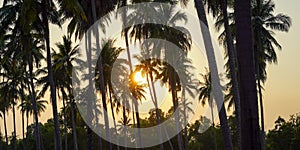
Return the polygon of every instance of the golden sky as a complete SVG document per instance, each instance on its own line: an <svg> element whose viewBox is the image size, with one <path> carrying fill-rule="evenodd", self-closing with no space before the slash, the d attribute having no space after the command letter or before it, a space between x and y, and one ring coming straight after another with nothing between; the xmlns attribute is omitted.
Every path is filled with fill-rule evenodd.
<svg viewBox="0 0 300 150"><path fill-rule="evenodd" d="M276 7L276 13L279 12L289 15L292 19L292 26L289 33L276 33L276 37L279 42L282 46L282 51L277 52L278 56L278 64L268 65L267 69L268 77L265 87L264 95L265 123L266 129L270 129L274 128L274 122L279 115L287 119L289 118L289 115L294 114L300 112L300 88L297 86L300 85L300 62L298 62L300 59L300 45L296 44L300 42L300 18L298 15L300 12L299 8L300 2L299 0L274 0ZM51 30L51 39L52 45L57 42L61 40L62 35L66 34L65 25L62 30L56 27L50 26ZM52 110L50 106L48 106L46 112L42 114L40 118L43 123L50 117L52 117ZM10 134L13 128L12 125L12 117L10 111L7 118L8 126L8 133ZM17 126L18 134L19 138L21 138L21 119L20 114L17 114ZM1 120L0 124L2 133L3 131L3 124ZM187 8L193 9L192 4ZM2 0L0 0L0 3L2 7ZM211 26L211 31L214 32L214 31ZM49 96L45 97L48 99Z"/></svg>

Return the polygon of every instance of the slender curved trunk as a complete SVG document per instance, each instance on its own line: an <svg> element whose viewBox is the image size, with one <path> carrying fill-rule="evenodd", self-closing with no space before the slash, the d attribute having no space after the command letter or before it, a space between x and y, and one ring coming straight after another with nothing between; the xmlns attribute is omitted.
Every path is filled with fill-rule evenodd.
<svg viewBox="0 0 300 150"><path fill-rule="evenodd" d="M27 132L29 125L29 121L28 123L29 119L29 115L27 111L26 114L26 130ZM25 141L27 146L28 142L27 135L26 133L26 140Z"/></svg>
<svg viewBox="0 0 300 150"><path fill-rule="evenodd" d="M212 121L212 125L214 132L214 138L213 136L214 140L214 150L217 150L217 147L216 134L215 122L214 119L215 121L213 110L213 99L211 99L209 103L210 103L209 106L210 104L211 112Z"/></svg>
<svg viewBox="0 0 300 150"><path fill-rule="evenodd" d="M75 116L74 109L74 104L75 106L74 101L71 101L71 112L72 126L72 131L74 143L74 150L78 150L77 133L76 128Z"/></svg>
<svg viewBox="0 0 300 150"><path fill-rule="evenodd" d="M261 149L264 150L266 149L265 133L264 124L264 116L263 99L262 90L260 77L259 60L259 55L261 52L263 48L262 42L263 41L259 40L261 36L261 30L259 27L258 32L254 33L255 39L257 39L256 48L255 50L254 48L255 54L255 58L254 60L255 62L257 86L259 97L260 108L260 112L261 130ZM260 14L262 2L261 0L256 0L257 6L257 13Z"/></svg>
<svg viewBox="0 0 300 150"><path fill-rule="evenodd" d="M51 56L50 41L49 28L49 24L47 9L42 9L42 14L44 31L44 35L46 46L46 51L47 55L46 57L47 63L48 77L50 86L51 96L52 105L53 113L54 124L55 132L55 145L56 150L62 150L62 147L61 138L59 125L58 118L57 101L56 96L56 91L53 74L52 67ZM47 0L42 0L42 4L43 8L48 8L49 6L49 1Z"/></svg>
<svg viewBox="0 0 300 150"><path fill-rule="evenodd" d="M128 31L128 29L123 29L125 30L124 33L126 48L127 55L130 69L130 73L134 72L133 71L133 67L132 64L130 51L129 48ZM135 114L137 123L138 133L139 142L138 143L141 148L142 148L141 134L140 127L140 121L138 109L138 102L134 101L133 103L136 111ZM126 24L127 19L126 18L127 12L124 8L124 12L122 14L123 27L125 27L127 23ZM123 6L127 6L127 1L125 0L123 0ZM133 116L134 116L134 112L133 111ZM134 123L135 125L135 120ZM134 121L134 117L133 118Z"/></svg>
<svg viewBox="0 0 300 150"><path fill-rule="evenodd" d="M127 150L127 140L126 142L127 130L126 123L125 121L124 123L124 142L125 146L124 149ZM128 120L127 119L126 113L125 102L123 102L123 117L124 121Z"/></svg>
<svg viewBox="0 0 300 150"><path fill-rule="evenodd" d="M174 109L174 111L173 109L175 115L176 129L178 133L177 136L178 146L179 150L183 150L182 134L181 133L180 123L178 122L180 122L179 111L176 111L178 107L178 100L176 88L175 77L175 73L173 69L171 74L170 72L169 78L169 82L170 82L172 98ZM174 59L171 60L174 61ZM173 64L175 64L174 62Z"/></svg>
<svg viewBox="0 0 300 150"><path fill-rule="evenodd" d="M23 108L21 109L21 113L22 127L22 149L25 150L26 150L26 146L25 143L26 145L25 140L26 142L25 137L25 118ZM25 85L21 84L22 94L22 98L21 103L25 102L24 101L24 86Z"/></svg>
<svg viewBox="0 0 300 150"><path fill-rule="evenodd" d="M26 145L25 140L26 142L25 137L25 123L24 112L22 112L22 146L23 150L26 150Z"/></svg>
<svg viewBox="0 0 300 150"><path fill-rule="evenodd" d="M136 119L134 108L135 110L134 102L132 102L132 107L131 105L132 111L132 116L133 120L132 118L133 122L133 126L137 125L136 124L136 120L135 117ZM135 130L133 130L134 134L134 138L137 138L137 132L136 134ZM135 142L136 147L137 149L137 144L139 143Z"/></svg>
<svg viewBox="0 0 300 150"><path fill-rule="evenodd" d="M13 101L13 108L12 106L13 116L13 130L14 128L13 133L13 138L12 136L13 140L13 149L16 150L17 149L16 145L17 147L16 142L16 124L15 109L15 105Z"/></svg>
<svg viewBox="0 0 300 150"><path fill-rule="evenodd" d="M224 148L226 150L233 150L232 140L231 139L230 130L228 124L226 112L223 101L223 95L220 83L217 67L215 60L216 60L210 34L209 32L207 20L206 15L203 4L201 0L194 0L195 5L197 12L199 20L205 47L208 60L209 67L211 72L212 80L212 86L215 90L212 96L216 101L217 106L219 111L219 118L221 126L223 140Z"/></svg>
<svg viewBox="0 0 300 150"><path fill-rule="evenodd" d="M221 5L224 18L224 26L226 34L226 39L228 55L228 60L230 64L230 75L232 83L233 93L234 95L235 111L237 123L237 142L238 150L241 150L241 118L240 101L240 97L238 81L237 74L237 68L235 52L233 41L233 39L230 31L228 19L227 4L227 0L221 0Z"/></svg>
<svg viewBox="0 0 300 150"><path fill-rule="evenodd" d="M137 98L135 101L134 99L135 113L137 123L138 133L138 139L139 137L138 141L139 147L143 148L141 147L143 147L141 135L141 130L140 132L141 128L140 121L139 112Z"/></svg>
<svg viewBox="0 0 300 150"><path fill-rule="evenodd" d="M184 126L185 124L184 133L184 148L187 149L188 149L188 136L187 125L186 127L187 123L187 114L186 105L185 92L185 88L183 84L182 90L182 94L181 92L182 96L183 106L184 107L183 110L184 108L183 112Z"/></svg>
<svg viewBox="0 0 300 150"><path fill-rule="evenodd" d="M67 129L67 124L66 109L66 101L65 103L66 100L64 94L62 94L63 96L63 113L64 121L63 119L64 125L64 134L65 134L64 138L65 142L64 145L66 150L68 149L68 143L67 134L68 136ZM61 90L63 90L62 88Z"/></svg>
<svg viewBox="0 0 300 150"><path fill-rule="evenodd" d="M261 82L259 78L258 78L257 82L258 84L259 95L260 109L260 115L261 119L260 117L261 121L260 119L261 123L261 149L264 150L266 149L265 131L264 126L264 111L263 104L262 91ZM257 73L259 74L259 72ZM259 77L259 75L257 76Z"/></svg>
<svg viewBox="0 0 300 150"><path fill-rule="evenodd" d="M71 113L72 129L73 139L74 150L78 150L78 146L77 135L76 127L75 116L75 103L73 98L73 94L71 89L72 88L68 87L68 92L70 96L69 95L70 99L70 103Z"/></svg>
<svg viewBox="0 0 300 150"><path fill-rule="evenodd" d="M159 125L161 123L159 110L158 109L158 103L157 105L158 101L157 103L156 93L154 97L154 94L155 90L153 89L156 89L152 86L154 86L153 80L151 80L151 78L149 82L149 74L150 74L152 73L147 73L146 76L147 83L149 88L150 95L153 103L154 103L156 116L157 121L157 125ZM163 148L162 135L161 128L162 127L158 126L158 134L160 142L160 150L161 150L165 149ZM150 84L151 81L151 86Z"/></svg>
<svg viewBox="0 0 300 150"><path fill-rule="evenodd" d="M256 77L257 85L260 107L260 113L261 129L260 135L261 143L261 149L264 150L265 150L266 147L265 146L266 143L265 138L264 120L264 116L263 101L262 89L260 77L259 59L259 54L261 49L260 49L262 45L261 44L260 40L258 40L258 42L256 46L255 55L254 62L255 60ZM255 37L258 39L258 38L260 35L260 33L258 37Z"/></svg>
<svg viewBox="0 0 300 150"><path fill-rule="evenodd" d="M92 47L91 40L91 33L89 32L85 35L86 51L88 67L88 73L90 73L92 72L91 61L91 45ZM91 101L90 101L86 99L87 107L87 122L88 124L92 124L93 115L94 115L92 111L92 106ZM87 126L87 150L92 150L93 148L93 142L92 133L93 133L89 126ZM88 90L90 93L93 89L92 84L93 84L91 75L88 78L89 82L88 86ZM101 147L102 149L102 146Z"/></svg>
<svg viewBox="0 0 300 150"><path fill-rule="evenodd" d="M112 96L112 91L113 91L110 85L108 86L109 98L111 109L111 111L113 119L114 127L116 132L116 136L118 133L117 132L117 128L115 116L113 109L114 111L113 107ZM118 136L116 137L117 139L117 150L120 150L119 144L119 140Z"/></svg>
<svg viewBox="0 0 300 150"><path fill-rule="evenodd" d="M30 58L28 58L29 71L30 83L28 83L28 90L30 94L32 105L33 103L33 108L35 124L35 130L34 134L35 132L36 144L36 149L39 150L41 149L41 142L39 126L38 122L39 123L37 107L36 99L36 95L34 87L33 74L33 66L32 62ZM28 122L27 123L28 125Z"/></svg>
<svg viewBox="0 0 300 150"><path fill-rule="evenodd" d="M258 103L256 87L255 76L254 56L253 43L251 15L251 0L240 0L235 2L235 7L234 5L235 14L236 30L237 48L236 46L237 51L238 65L240 80L240 85L241 107L241 119L242 149L245 150L253 150L253 149L257 150L261 149L259 124L258 113Z"/></svg>
<svg viewBox="0 0 300 150"><path fill-rule="evenodd" d="M102 63L102 59L101 54L98 60L98 67L100 78L100 89L102 97L102 101L104 113L105 128L107 141L110 141L110 134L109 123L107 109L106 99L104 83L103 67ZM91 0L92 7L93 21L96 22L97 20L96 8L95 4L95 0ZM96 46L98 51L100 51L100 43L99 45L100 40L98 35L99 35L98 27L95 28L96 40ZM109 142L107 142L107 150L111 150L112 148L111 143Z"/></svg>
<svg viewBox="0 0 300 150"><path fill-rule="evenodd" d="M6 116L6 111L5 113L6 109L5 111L4 109L3 114L4 127L5 133L6 146L6 150L8 150L8 140L9 142L8 138L7 129Z"/></svg>

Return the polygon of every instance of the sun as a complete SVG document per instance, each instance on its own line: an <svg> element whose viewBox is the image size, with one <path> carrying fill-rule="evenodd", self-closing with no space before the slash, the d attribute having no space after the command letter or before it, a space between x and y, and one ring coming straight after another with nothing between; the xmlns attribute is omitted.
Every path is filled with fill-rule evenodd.
<svg viewBox="0 0 300 150"><path fill-rule="evenodd" d="M148 82L147 81L145 77L143 77L140 71L136 72L135 71L134 77L134 81L136 81L136 82L144 84Z"/></svg>

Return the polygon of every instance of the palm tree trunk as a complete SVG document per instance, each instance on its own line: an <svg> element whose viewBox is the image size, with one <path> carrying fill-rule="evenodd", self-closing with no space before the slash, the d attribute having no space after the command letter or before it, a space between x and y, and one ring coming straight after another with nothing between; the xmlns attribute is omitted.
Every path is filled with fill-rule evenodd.
<svg viewBox="0 0 300 150"><path fill-rule="evenodd" d="M75 105L73 101L71 101L71 113L72 125L72 129L74 144L74 150L78 150L77 133L76 128L75 116L74 109L74 105Z"/></svg>
<svg viewBox="0 0 300 150"><path fill-rule="evenodd" d="M150 86L149 75L150 74L152 73L147 73L146 76L147 83L149 88L150 96L151 97L153 104L154 102L156 117L157 121L157 125L159 125L161 121L160 120L160 114L158 108L157 100L156 97L156 93L154 97L154 94L155 91L152 86L154 86L154 84L152 80L151 79L151 84ZM160 142L160 150L161 150L165 149L163 147L162 137L162 134L160 126L158 126L158 130L157 130Z"/></svg>
<svg viewBox="0 0 300 150"><path fill-rule="evenodd" d="M240 102L240 96L238 82L237 76L236 72L237 68L235 52L233 41L233 39L230 31L228 19L227 4L227 0L221 0L221 4L224 20L224 26L226 34L226 39L228 55L230 66L230 75L232 83L234 98L235 107L235 111L237 123L237 142L238 150L241 150L241 121Z"/></svg>
<svg viewBox="0 0 300 150"><path fill-rule="evenodd" d="M55 140L56 150L62 150L61 138L59 126L58 117L57 102L56 95L56 91L53 74L52 68L51 55L50 43L49 30L49 22L46 10L48 9L42 9L42 14L44 30L44 36L46 44L47 60L47 64L48 76L50 86L51 96L52 105L53 113L54 124L55 132ZM49 1L47 0L42 0L42 2L43 8L48 8L49 6Z"/></svg>
<svg viewBox="0 0 300 150"><path fill-rule="evenodd" d="M179 111L176 111L178 107L178 101L176 89L175 78L175 72L173 71L170 75L169 80L171 83L171 89L172 99L174 108L173 112L174 110L175 115L176 129L178 133L177 135L178 145L179 150L183 150L183 145L181 131L179 130L181 130L179 126L180 125L179 120ZM173 64L175 64L174 62Z"/></svg>
<svg viewBox="0 0 300 150"><path fill-rule="evenodd" d="M113 119L114 127L116 132L116 136L118 133L117 132L117 128L115 116L113 107L112 96L112 91L113 91L110 85L108 85L109 99L110 101L111 111ZM117 150L120 150L119 143L119 139L117 135L116 139L117 137Z"/></svg>
<svg viewBox="0 0 300 150"><path fill-rule="evenodd" d="M254 57L252 29L251 16L251 0L240 0L235 2L235 7L234 5L235 15L236 28L237 50L238 66L240 78L240 85L241 107L241 111L242 145L242 150L251 150L255 149L259 150L261 147L260 138L259 140L260 135L258 115L258 105L256 88L255 75Z"/></svg>
<svg viewBox="0 0 300 150"><path fill-rule="evenodd" d="M102 57L100 56L98 60L98 67L100 78L100 89L102 97L102 101L104 113L105 128L107 141L110 141L110 136L109 125L107 109L106 100L105 90L104 83L103 67L102 64ZM92 7L93 21L96 22L97 20L96 8L95 4L95 0L91 0ZM99 36L98 27L95 28L96 32L96 46L98 51L100 51ZM111 144L110 142L107 142L107 150L111 150L112 149Z"/></svg>
<svg viewBox="0 0 300 150"><path fill-rule="evenodd" d="M26 113L26 132L28 130L29 122L28 123L29 119L29 115L27 111ZM27 146L28 142L28 138L27 135L29 134L26 134L26 140L25 141Z"/></svg>
<svg viewBox="0 0 300 150"><path fill-rule="evenodd" d="M266 149L265 144L266 146L265 136L264 121L264 112L263 103L262 92L261 87L261 83L260 79L257 80L258 84L259 95L260 107L261 127L261 149L264 150Z"/></svg>
<svg viewBox="0 0 300 150"><path fill-rule="evenodd" d="M127 137L127 131L126 122L124 124L124 149L127 150L127 142L126 137L127 139L126 135ZM127 120L126 111L125 105L126 105L124 101L123 106L123 117L124 121L128 121Z"/></svg>
<svg viewBox="0 0 300 150"><path fill-rule="evenodd" d="M62 94L63 96L63 110L64 122L63 120L64 124L64 131L65 137L64 135L65 144L64 142L65 148L67 150L68 149L68 145L67 142L68 144L67 137L67 133L68 135L67 130L67 124L66 109L65 98L66 98L64 94ZM63 90L62 88L61 90Z"/></svg>
<svg viewBox="0 0 300 150"><path fill-rule="evenodd" d="M16 150L17 149L16 144L16 124L15 109L15 105L13 101L13 109L12 107L13 115L13 130L14 128L13 133L13 149Z"/></svg>
<svg viewBox="0 0 300 150"><path fill-rule="evenodd" d="M91 38L91 33L89 32L85 35L86 51L88 67L88 72L90 73L92 72L91 61L91 45L92 47ZM94 116L92 109L92 102L88 100L86 100L87 106L87 124L92 124L93 114ZM92 150L93 148L93 144L92 131L88 125L87 128L87 150ZM88 80L89 80L88 89L89 92L92 92L93 88L92 84L93 84L91 75L90 77L89 75ZM102 146L101 147L102 149Z"/></svg>
<svg viewBox="0 0 300 150"><path fill-rule="evenodd" d="M78 150L78 146L77 135L76 127L75 116L75 105L73 97L73 94L71 89L68 85L68 92L70 96L69 95L70 99L70 103L71 113L72 129L73 139L74 146L74 150Z"/></svg>
<svg viewBox="0 0 300 150"><path fill-rule="evenodd" d="M260 106L260 112L261 130L260 134L261 136L261 149L264 150L265 150L265 136L264 121L264 117L263 100L262 92L261 79L260 75L259 58L259 53L261 46L262 48L260 40L258 40L258 45L256 45L255 55L253 56L255 56L254 60L255 62L256 74L257 86L259 98ZM261 34L257 35L260 36L260 35Z"/></svg>
<svg viewBox="0 0 300 150"><path fill-rule="evenodd" d="M211 99L209 103L210 103L211 112L212 120L212 125L214 132L214 150L217 150L216 133L215 122L214 121L215 117L214 119L213 106L213 99Z"/></svg>
<svg viewBox="0 0 300 150"><path fill-rule="evenodd" d="M25 141L25 123L24 116L24 112L22 112L22 142L23 150L26 150Z"/></svg>
<svg viewBox="0 0 300 150"><path fill-rule="evenodd" d="M132 118L133 122L133 123L134 128L136 124L136 120L135 117L136 119L135 114L134 108L135 110L134 102L132 102L132 107L131 105L132 111L132 116L133 120ZM136 134L135 130L133 130L134 134L134 138L137 138L137 132ZM136 147L137 149L137 144L139 143L135 142Z"/></svg>
<svg viewBox="0 0 300 150"><path fill-rule="evenodd" d="M143 147L141 135L141 130L140 132L141 128L140 119L139 114L138 103L136 98L134 101L135 110L135 114L137 123L138 133L138 139L139 137L138 141L139 147L142 148Z"/></svg>
<svg viewBox="0 0 300 150"><path fill-rule="evenodd" d="M33 74L33 66L32 61L29 56L28 60L29 70L30 83L29 84L28 82L28 90L30 94L32 104L33 104L34 117L35 121L35 131L36 145L36 149L39 150L41 149L41 146L39 124L38 113L36 99L36 95L34 87ZM28 122L27 123L28 125ZM30 84L30 86L29 85Z"/></svg>
<svg viewBox="0 0 300 150"><path fill-rule="evenodd" d="M187 114L186 105L185 92L185 88L183 84L182 90L182 94L183 108L184 106L183 110L184 108L183 113L184 124L185 126L187 125ZM187 127L186 127L184 129L184 139L185 147L183 148L188 149L188 137L187 133L188 135Z"/></svg>
<svg viewBox="0 0 300 150"><path fill-rule="evenodd" d="M26 142L25 137L25 123L24 110L22 105L21 112L22 126L22 146L23 150L26 150L26 146L25 143L26 145L25 140ZM22 94L22 98L21 103L23 103L25 99L23 98L25 98L24 95L24 84L21 84Z"/></svg>
<svg viewBox="0 0 300 150"><path fill-rule="evenodd" d="M8 150L8 138L7 129L6 116L6 112L5 111L7 110L3 110L3 114L4 126L5 134L6 146L6 150Z"/></svg>
<svg viewBox="0 0 300 150"><path fill-rule="evenodd" d="M216 101L217 106L219 111L219 116L223 138L224 149L227 150L232 150L233 148L230 132L230 130L228 124L227 117L223 101L223 95L220 83L220 81L218 73L214 51L210 35L208 28L208 25L206 15L203 4L201 0L194 0L195 6L196 7L201 29L204 42L205 50L206 48L206 53L208 60L209 67L211 72L212 80L212 88L215 89L213 95Z"/></svg>

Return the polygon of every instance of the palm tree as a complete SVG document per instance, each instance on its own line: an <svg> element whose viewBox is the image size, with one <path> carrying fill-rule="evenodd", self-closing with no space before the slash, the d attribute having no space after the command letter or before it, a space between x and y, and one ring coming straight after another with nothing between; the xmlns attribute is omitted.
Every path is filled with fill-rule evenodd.
<svg viewBox="0 0 300 150"><path fill-rule="evenodd" d="M140 63L134 67L137 72L141 72L141 74L144 78L146 75L146 78L150 94L152 101L155 107L156 116L157 124L158 125L161 123L160 112L159 112L157 96L156 97L156 92L154 84L154 75L158 75L159 74L157 68L156 68L158 65L158 61L150 58L145 60L142 58L146 58L149 57L149 50L143 50L145 51L141 51L141 56L135 55L137 56L134 56ZM158 135L160 139L160 149L163 150L162 133L160 126L159 125L158 134ZM150 78L150 82L149 80Z"/></svg>
<svg viewBox="0 0 300 150"><path fill-rule="evenodd" d="M241 116L242 116L241 120L242 124L241 123L242 131L242 150L255 149L260 149L259 131L258 114L258 107L256 89L255 77L254 54L253 44L252 37L251 6L251 0L240 0L235 2L234 8L235 12L236 34L236 44L238 63L239 74L240 80L241 112Z"/></svg>
<svg viewBox="0 0 300 150"><path fill-rule="evenodd" d="M274 31L288 32L291 25L291 20L289 16L282 14L274 15L275 4L270 0L264 1L266 0L258 0L252 3L252 13L254 44L255 70L257 85L258 92L260 104L260 108L262 137L262 149L265 149L265 142L264 119L263 104L262 91L262 87L261 83L265 83L267 77L266 70L266 62L273 63L277 63L277 58L275 48L281 49L281 46L274 37Z"/></svg>
<svg viewBox="0 0 300 150"><path fill-rule="evenodd" d="M141 128L140 121L138 106L138 100L140 101L145 98L144 94L145 92L144 88L147 86L145 84L141 84L137 82L134 80L134 76L136 72L135 70L134 72L130 73L129 78L128 85L129 83L129 88L133 98L133 102L134 108L131 108L134 110L137 123L138 133L138 143L140 146L141 147L143 146L142 143L141 133L140 128Z"/></svg>
<svg viewBox="0 0 300 150"><path fill-rule="evenodd" d="M72 44L70 37L63 36L63 43L56 43L57 48L58 46L59 52L54 52L53 57L54 61L53 68L54 72L57 76L56 80L55 78L57 88L59 89L62 94L63 98L64 109L63 110L65 111L65 103L70 104L71 112L72 128L74 148L76 150L78 149L77 138L75 119L74 113L75 109L75 104L72 92L72 78L76 78L76 76L72 76L72 70L74 67L73 63L76 62L77 64L81 64L82 63L80 60L76 59L78 49L78 45L77 45L73 47ZM65 130L66 132L66 111L65 113L64 111ZM67 136L65 136L65 146L67 146ZM70 100L67 103L66 100ZM67 90L68 92L65 91Z"/></svg>
<svg viewBox="0 0 300 150"><path fill-rule="evenodd" d="M11 51L14 58L17 57L24 60L25 61L20 63L24 65L24 69L26 65L26 60L30 61L32 59L28 59L28 57L33 56L28 52L32 51L30 48L31 40L31 36L29 36L29 32L32 30L31 26L25 24L23 20L29 15L27 14L22 14L24 13L23 8L24 8L23 1L18 1L14 3L5 4L4 2L5 7L1 8L1 17L3 20L3 25L1 30L5 36L6 35L7 35L9 43L7 43L6 47L8 48L7 51ZM38 130L36 130L36 139L37 147L39 147L39 145ZM14 27L11 32L6 33L6 32L10 27L13 23ZM36 22L32 22L32 27L37 27ZM38 129L38 123L37 123L36 128ZM31 12L31 18L33 17ZM8 16L4 14L8 14L10 16ZM36 117L37 122L39 121ZM30 66L29 64L29 70L30 68L31 64ZM34 102L36 100L33 100L33 104ZM38 31L38 28L34 28L37 29ZM33 4L36 5L36 3Z"/></svg>
<svg viewBox="0 0 300 150"><path fill-rule="evenodd" d="M33 106L34 107L30 99L30 95L25 95L25 98L22 104L21 102L18 107L20 110L20 111L25 113L26 114L27 122L27 128L28 126L28 120L29 116L34 115L34 110ZM37 104L38 116L41 116L41 113L45 111L46 107L46 104L48 104L48 102L40 97L35 98L37 99Z"/></svg>
<svg viewBox="0 0 300 150"><path fill-rule="evenodd" d="M211 74L206 68L206 73L201 75L204 81L202 83L200 80L199 97L200 98L198 98L202 105L203 107L206 103L207 100L211 109L212 125L212 126L214 129L214 148L215 150L217 149L216 136L216 132L214 119L213 108L213 97L211 97L211 91L212 93L211 87L212 89L211 78Z"/></svg>
<svg viewBox="0 0 300 150"><path fill-rule="evenodd" d="M44 35L44 39L46 44L46 58L48 74L48 78L50 87L51 97L51 101L53 113L55 132L55 149L58 150L62 150L61 138L60 134L58 118L57 104L56 93L56 88L55 86L53 74L51 57L50 40L49 21L51 21L56 24L60 25L60 23L58 19L57 20L58 16L52 16L49 14L57 14L56 10L55 5L52 1L44 0L42 0L41 3L42 8L41 13L42 19L42 23Z"/></svg>
<svg viewBox="0 0 300 150"><path fill-rule="evenodd" d="M8 149L8 139L7 128L6 117L6 113L9 107L9 105L8 101L4 96L5 92L6 94L6 88L5 90L4 86L1 85L0 88L0 96L1 94L0 101L1 105L0 110L3 115L1 116L3 116L4 126L5 136L6 144L5 146L6 150ZM4 77L3 80L4 82Z"/></svg>
<svg viewBox="0 0 300 150"><path fill-rule="evenodd" d="M176 26L176 23L182 21L187 21L187 18L185 14L180 12L175 12L174 9L174 5L170 7L160 7L157 9L149 8L149 10L154 12L146 12L153 15L156 14L163 15L162 20L159 22L165 25L153 25L151 24L135 25L132 30L130 34L131 38L135 38L134 42L135 41L139 40L142 44L145 39L150 38L162 38L174 44L182 49L186 52L190 49L190 37L188 32L183 33L176 29L185 30L185 28L180 26ZM172 94L172 99L174 107L177 108L178 104L178 99L176 90L179 84L178 75L176 78L175 71L172 66L165 64L160 64L162 65L161 69L164 70L158 77L163 83L169 86L169 89ZM152 44L154 48L151 51L146 49L146 56L155 56L158 58L165 56L166 57L161 59L167 59L168 62L175 62L175 57L174 59L175 53L170 50L163 51L163 49L169 49L159 44L155 43L148 43L150 44L145 46L147 47ZM137 18L142 15L139 13L146 10L135 10L135 12L130 14L128 18L134 20L136 16ZM181 133L177 135L179 149L183 149ZM179 118L176 118L177 129L179 132ZM174 4L175 2L170 1L166 1L167 3ZM147 15L142 17L147 20ZM177 117L179 115L174 115ZM163 54L161 53L166 52Z"/></svg>
<svg viewBox="0 0 300 150"><path fill-rule="evenodd" d="M228 68L228 73L229 71L228 79L231 81L227 84L230 88L229 93L233 96L226 96L226 98L230 98L234 100L235 112L237 120L237 145L239 150L241 149L241 130L240 109L240 96L238 84L237 74L237 69L235 49L232 36L231 29L229 25L229 21L227 9L228 7L228 0L205 0L205 4L206 3L208 7L208 11L211 11L214 17L218 15L222 16L222 22L221 24L217 24L217 30L219 30L222 25L225 29L225 37L222 39L220 39L220 43L222 40L226 41L226 45L224 42L224 46L227 50L226 53L227 61L228 61L225 66ZM229 3L232 4L232 1L230 0ZM225 101L228 100L229 99L225 99Z"/></svg>
<svg viewBox="0 0 300 150"><path fill-rule="evenodd" d="M213 86L215 85L214 89L216 89L214 95L215 93L214 98L216 99L217 105L219 112L219 116L223 138L224 144L224 149L232 150L233 148L232 142L230 134L230 130L228 126L228 124L226 112L225 108L222 102L223 102L223 96L222 98L223 92L222 94L221 87L219 77L217 69L217 65L216 65L214 52L210 35L208 28L208 24L207 22L206 15L203 4L201 0L196 0L194 1L198 16L199 20L200 22L201 20L200 26L202 33L203 38L206 51L208 58L208 62L211 73L212 78ZM220 95L218 96L215 95Z"/></svg>
<svg viewBox="0 0 300 150"><path fill-rule="evenodd" d="M114 64L118 59L119 61L118 57L123 50L124 52L124 49L120 47L116 47L114 46L115 42L115 40L108 39L107 41L103 40L103 44L101 53L102 59L104 80L105 88L105 92L108 96L109 102L111 107L112 115L114 122L114 126L117 132L117 127L115 117L115 113L114 108L117 104L116 110L119 109L120 105L120 102L116 100L112 85L112 81L111 77L112 75L112 71ZM99 81L99 76L100 75L96 76L96 80ZM118 150L119 149L119 145L117 145ZM100 87L98 84L97 87Z"/></svg>

